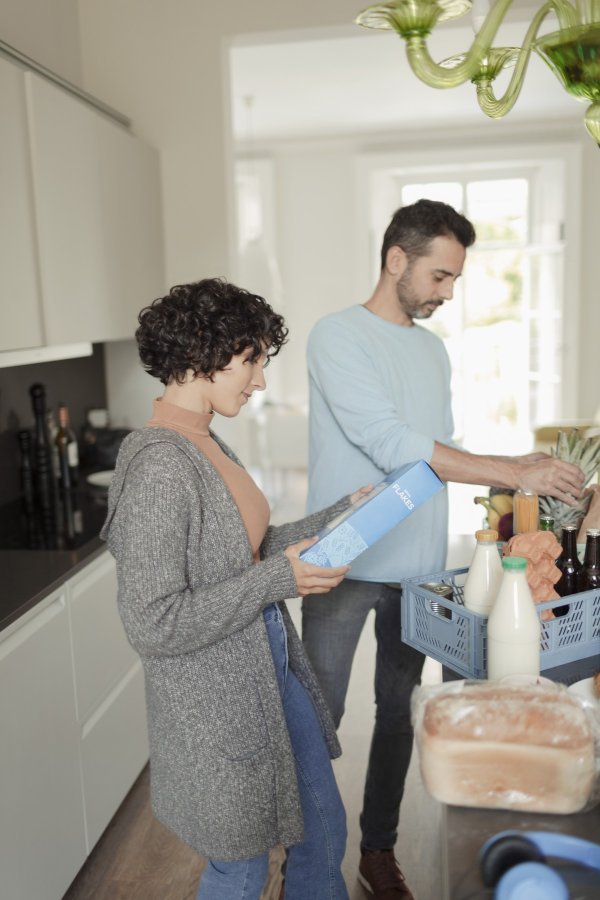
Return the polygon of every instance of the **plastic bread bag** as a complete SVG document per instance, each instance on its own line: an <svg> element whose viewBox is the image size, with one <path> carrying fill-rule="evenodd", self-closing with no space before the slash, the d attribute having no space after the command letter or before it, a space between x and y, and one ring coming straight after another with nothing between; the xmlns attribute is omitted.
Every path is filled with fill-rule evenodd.
<svg viewBox="0 0 600 900"><path fill-rule="evenodd" d="M600 703L594 700L587 701L548 679L515 678L504 681L457 681L415 688L411 700L411 711L423 782L429 793L439 801L451 805L558 814L570 814L592 808L600 801Z"/></svg>

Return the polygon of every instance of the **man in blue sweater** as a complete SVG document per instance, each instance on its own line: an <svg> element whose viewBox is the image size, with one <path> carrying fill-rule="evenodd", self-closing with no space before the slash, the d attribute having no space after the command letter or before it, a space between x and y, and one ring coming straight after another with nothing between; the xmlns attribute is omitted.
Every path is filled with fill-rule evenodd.
<svg viewBox="0 0 600 900"><path fill-rule="evenodd" d="M539 453L513 457L471 454L453 445L449 360L442 340L416 322L427 317L453 296L454 283L461 274L467 249L476 241L473 224L447 204L427 199L397 210L386 231L381 250L381 275L369 301L327 316L315 324L308 341L308 365L310 389L308 513L317 510L361 484L376 483L398 466L419 459L427 460L442 480L515 489L521 487L570 502L581 493L583 478L580 468ZM389 586L411 576L444 571L447 552L448 503L445 489L420 508L352 563L351 576L329 594L327 601L305 596L302 611L304 643L338 726L341 721L355 648L368 613L374 609L377 650L375 684L376 714L360 821L362 835L359 880L379 900L414 900L394 856L400 805L413 742L410 714L410 694L420 679L424 656L401 642L399 589Z"/></svg>

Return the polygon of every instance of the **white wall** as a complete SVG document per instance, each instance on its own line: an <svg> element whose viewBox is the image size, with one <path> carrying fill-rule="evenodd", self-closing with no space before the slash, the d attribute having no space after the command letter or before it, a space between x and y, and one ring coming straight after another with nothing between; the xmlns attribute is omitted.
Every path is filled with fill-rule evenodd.
<svg viewBox="0 0 600 900"><path fill-rule="evenodd" d="M283 311L290 330L290 339L281 356L284 393L290 403L305 404L308 398L305 356L306 338L314 322L327 312L365 301L357 286L357 257L355 247L355 178L352 148L340 147L336 149L300 149L277 153L275 170L277 205L278 256L284 292Z"/></svg>
<svg viewBox="0 0 600 900"><path fill-rule="evenodd" d="M283 3L279 0L261 0L215 3L183 0L79 0L83 67L86 88L133 118L135 129L162 150L167 243L166 268L169 283L205 276L227 275L230 268L228 227L230 218L228 122L227 40L238 34L351 23L356 12L356 0L303 0L302 4Z"/></svg>
<svg viewBox="0 0 600 900"><path fill-rule="evenodd" d="M82 88L82 75L79 28L78 0L0 0L0 40L76 85Z"/></svg>

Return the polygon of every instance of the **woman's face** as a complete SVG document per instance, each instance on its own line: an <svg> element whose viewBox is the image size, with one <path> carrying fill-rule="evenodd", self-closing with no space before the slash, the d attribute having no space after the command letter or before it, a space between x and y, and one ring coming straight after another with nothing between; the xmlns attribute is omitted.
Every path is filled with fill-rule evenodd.
<svg viewBox="0 0 600 900"><path fill-rule="evenodd" d="M255 356L252 348L247 348L239 354L233 356L228 365L222 370L215 372L211 381L207 378L199 378L195 380L201 391L205 400L209 402L211 410L227 417L234 417L248 401L255 390L264 390L266 386L264 374L264 368L268 361L266 347L259 357Z"/></svg>

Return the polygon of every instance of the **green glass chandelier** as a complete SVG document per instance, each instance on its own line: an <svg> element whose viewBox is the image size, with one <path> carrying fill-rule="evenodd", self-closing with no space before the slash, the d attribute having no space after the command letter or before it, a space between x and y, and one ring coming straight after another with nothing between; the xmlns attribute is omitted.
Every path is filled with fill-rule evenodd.
<svg viewBox="0 0 600 900"><path fill-rule="evenodd" d="M527 30L521 47L493 47L493 40L513 0L495 0L489 8L484 0L462 0L392 0L365 8L357 17L356 22L364 27L395 30L405 41L408 60L413 72L426 84L439 88L453 88L469 80L475 85L479 104L484 113L493 118L502 117L512 109L520 93L531 53L534 49L554 72L567 91L580 100L590 103L584 118L586 129L600 147L600 0L546 0L535 13ZM436 24L462 15L472 9L476 34L470 49L465 53L437 63L432 60L427 48L427 39ZM500 71L511 66L515 68L502 97L496 97L493 84ZM558 20L559 30L537 38L540 27L549 14L554 14Z"/></svg>

